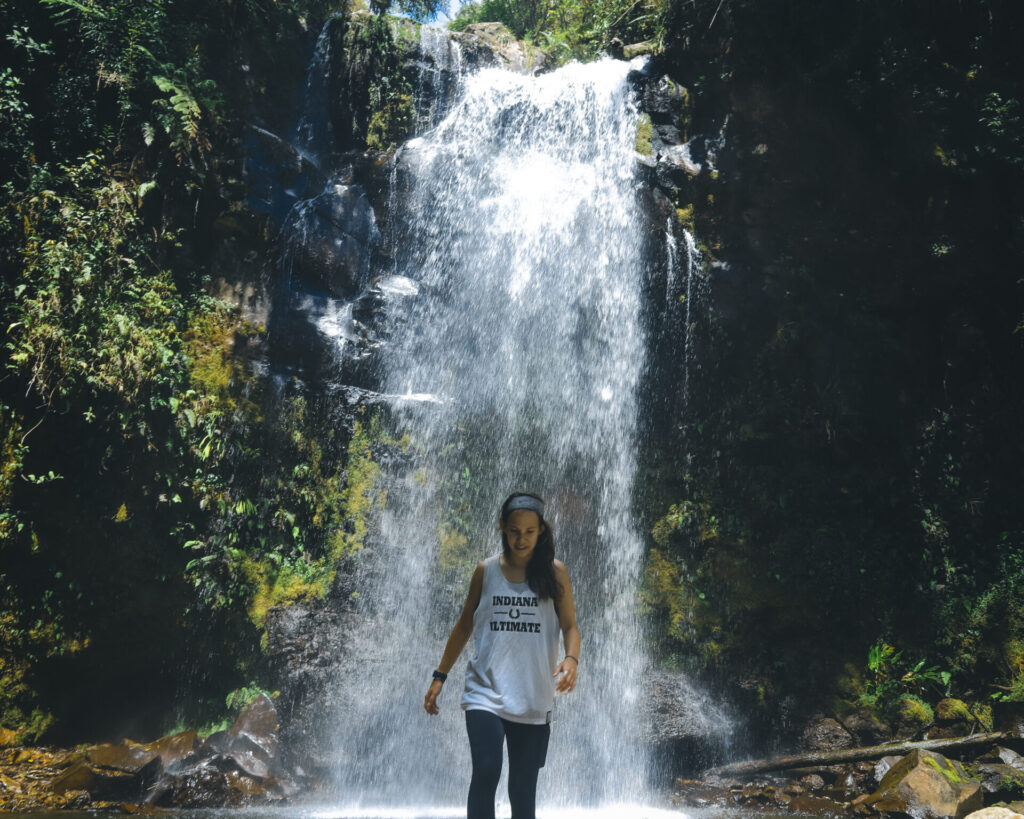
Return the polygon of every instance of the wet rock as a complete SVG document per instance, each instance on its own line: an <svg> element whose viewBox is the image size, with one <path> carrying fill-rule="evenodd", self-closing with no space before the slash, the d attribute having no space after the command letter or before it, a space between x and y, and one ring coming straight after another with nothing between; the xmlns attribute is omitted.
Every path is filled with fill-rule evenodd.
<svg viewBox="0 0 1024 819"><path fill-rule="evenodd" d="M892 767L903 758L899 756L885 756L874 765L873 774L875 782L880 785L886 775Z"/></svg>
<svg viewBox="0 0 1024 819"><path fill-rule="evenodd" d="M85 790L70 790L65 793L65 800L64 804L67 809L82 809L88 807L93 800L89 792Z"/></svg>
<svg viewBox="0 0 1024 819"><path fill-rule="evenodd" d="M361 185L336 183L328 186L322 193L296 206L288 218L283 231L286 238L287 256L292 274L310 283L323 287L336 297L353 298L368 281L371 255L381 241L373 209Z"/></svg>
<svg viewBox="0 0 1024 819"><path fill-rule="evenodd" d="M777 801L776 796L779 790L769 783L761 781L757 782L749 783L742 787L738 795L739 801L746 805L768 805Z"/></svg>
<svg viewBox="0 0 1024 819"><path fill-rule="evenodd" d="M138 746L150 752L156 753L160 758L164 767L170 767L186 759L193 754L197 743L197 733L194 729L167 736L147 745Z"/></svg>
<svg viewBox="0 0 1024 819"><path fill-rule="evenodd" d="M938 754L921 750L914 750L893 766L884 777L879 788L864 804L878 811L910 814L918 819L937 819L942 816L960 819L983 806L982 789L977 782L969 781L967 773L961 765Z"/></svg>
<svg viewBox="0 0 1024 819"><path fill-rule="evenodd" d="M665 75L647 84L643 91L641 107L643 111L649 115L654 124L676 124L688 105L689 95L685 87L675 82L669 76Z"/></svg>
<svg viewBox="0 0 1024 819"><path fill-rule="evenodd" d="M853 747L854 741L850 733L835 719L820 716L811 720L802 733L801 740L802 747L806 750L817 751L827 751L843 749Z"/></svg>
<svg viewBox="0 0 1024 819"><path fill-rule="evenodd" d="M1005 807L992 806L974 812L968 815L966 819L1024 819L1024 816L1020 813Z"/></svg>
<svg viewBox="0 0 1024 819"><path fill-rule="evenodd" d="M721 753L721 746L732 731L732 723L709 696L693 684L684 673L654 668L647 676L641 708L643 736L669 766L677 770L704 767Z"/></svg>
<svg viewBox="0 0 1024 819"><path fill-rule="evenodd" d="M812 791L817 791L822 790L825 786L825 781L819 774L811 774L801 778L800 783L805 789Z"/></svg>
<svg viewBox="0 0 1024 819"><path fill-rule="evenodd" d="M211 734L199 742L197 749L197 755L201 758L205 758L226 753L230 750L232 738L227 730L221 730Z"/></svg>
<svg viewBox="0 0 1024 819"><path fill-rule="evenodd" d="M845 804L831 799L806 794L792 797L788 805L788 809L793 812L798 813L822 816L839 814L844 812Z"/></svg>
<svg viewBox="0 0 1024 819"><path fill-rule="evenodd" d="M268 215L279 226L296 202L320 189L324 183L323 174L310 159L301 155L289 141L261 127L250 125L246 130L245 142L246 158L246 176L249 192L246 203L252 211Z"/></svg>
<svg viewBox="0 0 1024 819"><path fill-rule="evenodd" d="M276 709L269 697L263 693L240 713L228 733L232 740L231 750L248 753L268 761L276 759L278 743L277 733L278 727L278 717Z"/></svg>
<svg viewBox="0 0 1024 819"><path fill-rule="evenodd" d="M524 42L517 40L512 33L504 24L496 22L482 22L468 25L462 32L453 33L451 38L461 45L467 64L472 67L490 65L496 65L518 73L539 73L545 68L547 59L543 52Z"/></svg>
<svg viewBox="0 0 1024 819"><path fill-rule="evenodd" d="M53 779L50 783L49 789L55 794L64 795L71 791L87 791L93 800L123 801L140 801L144 787L154 779L159 769L160 764L158 759L154 759L135 772L130 772L98 767L85 762L77 762Z"/></svg>
<svg viewBox="0 0 1024 819"><path fill-rule="evenodd" d="M1000 799L1009 800L1024 797L1024 771L1014 766L1002 763L982 763L977 766L976 775L985 791Z"/></svg>
<svg viewBox="0 0 1024 819"><path fill-rule="evenodd" d="M105 744L89 748L86 752L86 757L89 763L97 766L116 769L127 772L136 773L158 756L157 752L148 750L141 746L134 746Z"/></svg>
<svg viewBox="0 0 1024 819"><path fill-rule="evenodd" d="M342 610L340 605L328 607L308 606L300 604L270 609L265 619L267 635L267 654L281 692L277 702L282 711L288 714L287 724L283 725L280 740L288 750L287 762L292 769L297 765L314 775L329 768L334 738L331 721L336 713L336 705L330 701L330 694L337 679L345 673L347 664L357 667L347 643L347 635L359 627L362 619L354 612ZM345 572L339 571L339 583L348 582ZM354 569L351 576L358 583L358 570Z"/></svg>
<svg viewBox="0 0 1024 819"><path fill-rule="evenodd" d="M998 758L1001 762L1018 770L1024 772L1024 758L1014 750L1002 747L996 747L995 751Z"/></svg>
<svg viewBox="0 0 1024 819"><path fill-rule="evenodd" d="M714 787L700 780L691 780L677 779L675 785L680 804L696 807L705 807L717 805L723 805L728 802L729 792L728 787Z"/></svg>
<svg viewBox="0 0 1024 819"><path fill-rule="evenodd" d="M876 745L890 738L892 734L890 727L880 720L869 708L859 708L844 715L841 720L842 725L855 739L857 745Z"/></svg>
<svg viewBox="0 0 1024 819"><path fill-rule="evenodd" d="M213 758L222 770L236 769L251 777L262 780L270 776L272 769L271 762L264 758L258 747L254 745L249 745L244 741L239 743L233 743L232 749L227 753Z"/></svg>
<svg viewBox="0 0 1024 819"><path fill-rule="evenodd" d="M187 808L209 808L235 805L232 791L227 775L212 765L202 765L184 774L166 776L152 792L151 803L166 807Z"/></svg>

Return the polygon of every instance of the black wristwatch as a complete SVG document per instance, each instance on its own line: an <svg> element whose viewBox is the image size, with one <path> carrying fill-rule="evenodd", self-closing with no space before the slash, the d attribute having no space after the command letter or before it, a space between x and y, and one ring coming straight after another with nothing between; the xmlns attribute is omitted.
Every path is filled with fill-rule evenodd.
<svg viewBox="0 0 1024 819"><path fill-rule="evenodd" d="M447 674L443 673L438 670L433 670L432 675L433 679L439 681L443 684L447 679Z"/></svg>

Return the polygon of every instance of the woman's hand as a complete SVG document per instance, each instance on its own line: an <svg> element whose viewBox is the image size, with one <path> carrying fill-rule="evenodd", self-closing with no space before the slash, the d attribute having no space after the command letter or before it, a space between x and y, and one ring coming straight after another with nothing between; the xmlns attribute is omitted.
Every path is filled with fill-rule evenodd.
<svg viewBox="0 0 1024 819"><path fill-rule="evenodd" d="M564 658L555 671L554 676L559 678L556 688L556 692L560 694L565 693L569 693L575 689L577 680L577 661L572 657L568 656Z"/></svg>
<svg viewBox="0 0 1024 819"><path fill-rule="evenodd" d="M437 699L441 692L443 685L441 681L436 679L431 682L424 700L424 707L427 713L431 715L435 715L439 714L439 709L437 705Z"/></svg>

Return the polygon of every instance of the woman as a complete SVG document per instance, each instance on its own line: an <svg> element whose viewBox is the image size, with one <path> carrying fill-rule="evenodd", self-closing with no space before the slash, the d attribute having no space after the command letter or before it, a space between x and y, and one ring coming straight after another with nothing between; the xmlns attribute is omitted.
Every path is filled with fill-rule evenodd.
<svg viewBox="0 0 1024 819"><path fill-rule="evenodd" d="M543 499L527 493L514 493L502 505L499 524L504 551L476 565L463 610L450 635L424 702L427 714L438 714L437 699L449 672L470 637L474 636L475 654L468 665L463 700L473 768L468 800L468 819L494 819L494 800L502 764L502 743L507 742L509 761L508 791L513 819L535 819L537 774L545 762L554 694L571 692L576 686L581 637L577 627L571 585L565 564L555 559L552 531L543 516ZM567 656L558 662L558 630L562 632Z"/></svg>

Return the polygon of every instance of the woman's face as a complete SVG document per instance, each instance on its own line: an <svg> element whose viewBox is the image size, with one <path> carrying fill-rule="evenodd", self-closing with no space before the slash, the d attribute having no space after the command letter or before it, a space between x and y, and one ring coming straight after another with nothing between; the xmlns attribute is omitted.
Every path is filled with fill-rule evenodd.
<svg viewBox="0 0 1024 819"><path fill-rule="evenodd" d="M508 518L502 523L500 527L506 538L512 559L519 565L525 565L531 557L543 528L538 514L531 510L515 510L509 514Z"/></svg>

